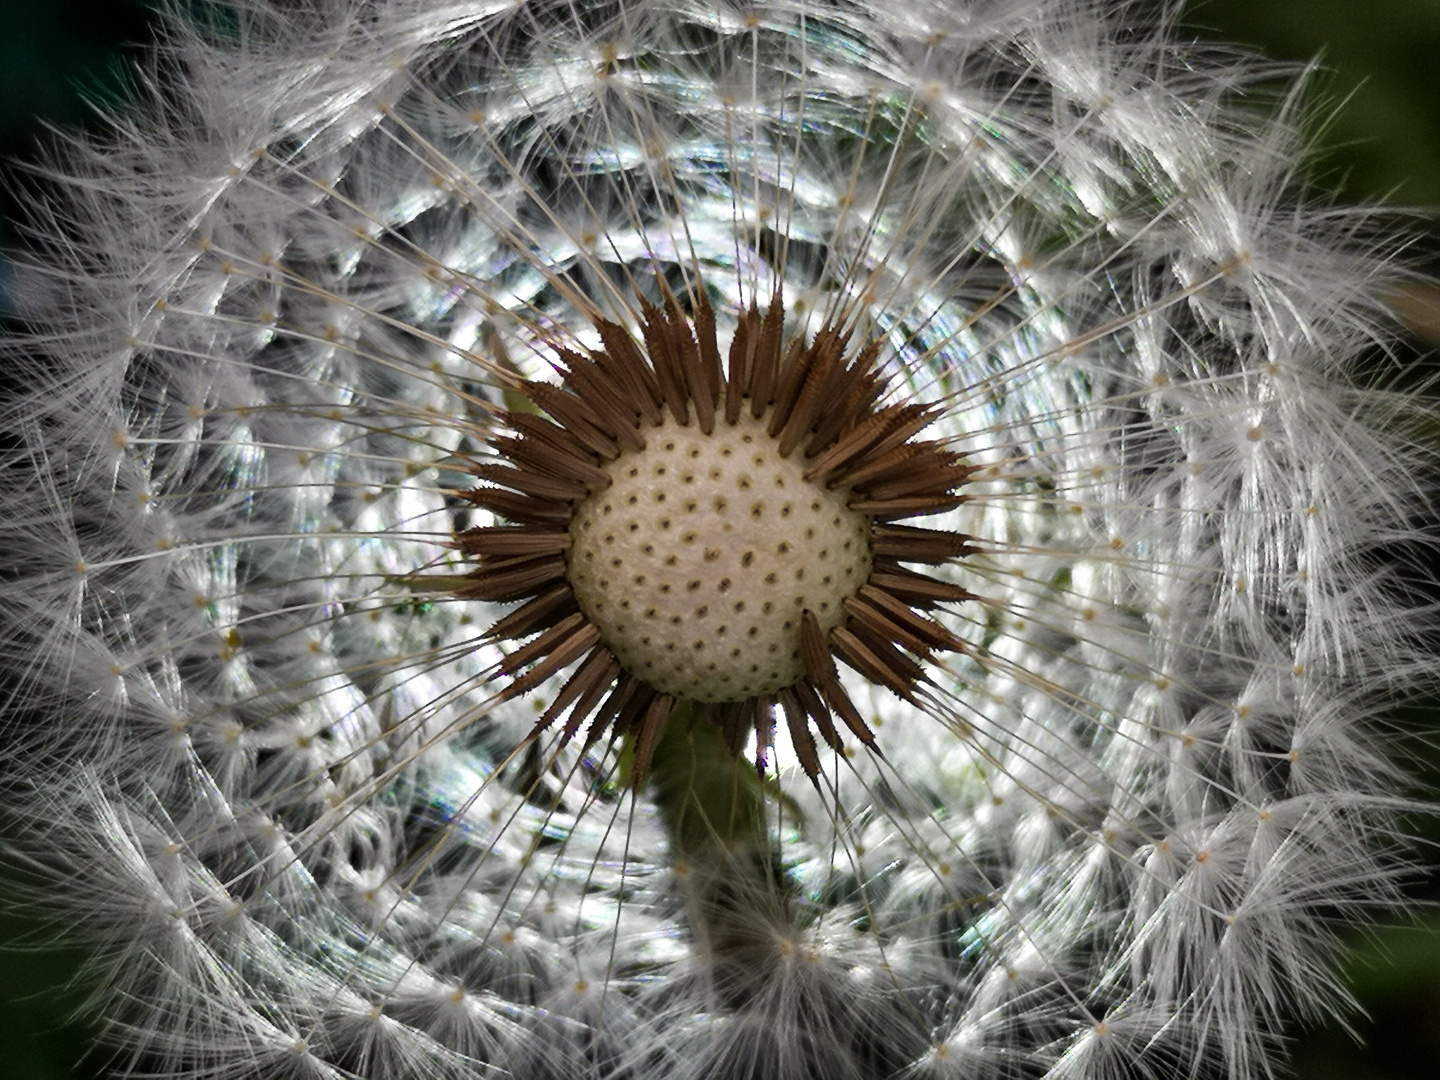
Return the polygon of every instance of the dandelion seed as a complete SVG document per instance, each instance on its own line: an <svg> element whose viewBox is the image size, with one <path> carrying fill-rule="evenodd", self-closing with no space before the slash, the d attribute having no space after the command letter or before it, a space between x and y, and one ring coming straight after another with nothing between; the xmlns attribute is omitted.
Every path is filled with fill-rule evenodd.
<svg viewBox="0 0 1440 1080"><path fill-rule="evenodd" d="M1393 239L1365 216L1312 205L1297 185L1293 105L1266 116L1238 98L1269 70L1192 54L1126 7L1054 0L968 4L419 3L326 1L304 8L248 2L172 28L154 101L44 169L26 275L33 333L4 345L30 391L7 411L3 653L12 687L6 807L28 825L18 856L91 953L96 1006L123 1070L173 1076L888 1077L1266 1075L1284 1017L1340 1007L1334 914L1398 903L1400 775L1377 712L1423 679L1423 624L1405 587L1374 572L1380 544L1419 539L1426 455L1403 435L1420 405L1355 373L1386 342Z"/></svg>

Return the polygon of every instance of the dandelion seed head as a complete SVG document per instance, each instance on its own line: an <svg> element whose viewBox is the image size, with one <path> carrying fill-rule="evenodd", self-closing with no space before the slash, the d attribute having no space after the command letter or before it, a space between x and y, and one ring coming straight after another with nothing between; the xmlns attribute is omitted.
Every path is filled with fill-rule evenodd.
<svg viewBox="0 0 1440 1080"><path fill-rule="evenodd" d="M1276 74L1249 58L1195 55L1129 7L1076 2L729 4L505 2L470 4L328 2L309 8L237 4L211 25L173 21L156 65L162 91L110 129L60 150L33 202L33 248L17 255L31 332L3 345L29 391L0 414L8 437L0 646L10 677L7 808L26 823L23 863L90 952L97 1011L131 1072L182 1076L717 1077L1256 1075L1276 1067L1283 1019L1339 1007L1335 913L1398 902L1402 774L1379 710L1420 684L1428 658L1409 579L1376 571L1383 544L1422 541L1426 454L1406 435L1423 404L1362 374L1390 338L1384 300L1400 241L1368 214L1318 206L1297 182L1296 99L1247 104Z"/></svg>

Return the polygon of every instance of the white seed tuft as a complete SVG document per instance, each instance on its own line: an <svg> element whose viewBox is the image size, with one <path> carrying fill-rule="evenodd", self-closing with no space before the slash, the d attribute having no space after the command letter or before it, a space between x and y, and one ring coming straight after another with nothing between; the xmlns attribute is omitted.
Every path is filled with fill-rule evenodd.
<svg viewBox="0 0 1440 1080"><path fill-rule="evenodd" d="M0 401L0 651L9 861L31 878L38 909L92 958L83 982L119 1071L148 1076L704 1080L716 1077L1158 1077L1240 1080L1279 1073L1287 1019L1343 1008L1336 958L1343 921L1401 902L1405 761L1384 708L1435 685L1433 582L1415 555L1434 541L1432 404L1386 368L1402 238L1305 190L1297 92L1277 94L1275 68L1177 38L1179 5L1092 0L823 0L755 5L664 0L221 0L179 5L133 110L58 145L38 173L23 250L6 256L28 334L0 341L0 366L23 392ZM746 347L703 359L704 388L745 373L748 401L788 401L745 365L829 328L851 334L843 357L873 346L878 399L974 470L958 505L873 532L874 578L901 603L830 632L839 663L823 694L779 691L775 710L693 706L692 667L664 664L695 723L657 727L667 684L617 676L628 643L610 612L675 570L653 641L713 650L739 601L795 605L785 571L805 570L805 603L825 617L801 523L788 527L770 463L683 511L688 428L657 426L694 324L645 318L635 294L682 313L705 297L720 344L751 328ZM628 499L622 475L568 527L598 468L626 462L602 427L645 414L651 476L633 490L647 505L608 591L562 580L602 571L604 500ZM597 425L536 422L524 479L550 495L484 488L497 511L456 497L510 426L517 388L545 382L551 403ZM779 529L725 543L659 544L719 498ZM475 566L453 542L471 528L556 550L497 555L491 596L455 589ZM554 382L559 348L631 373L582 400ZM974 542L925 583L904 565L927 527ZM903 464L848 483L873 504L928 504ZM687 597L730 576L731 613ZM679 483L652 483L673 434ZM617 654L574 659L598 627ZM621 778L647 752L656 763L646 784ZM826 413L837 388L811 384L809 404ZM599 324L653 330L641 346Z"/></svg>

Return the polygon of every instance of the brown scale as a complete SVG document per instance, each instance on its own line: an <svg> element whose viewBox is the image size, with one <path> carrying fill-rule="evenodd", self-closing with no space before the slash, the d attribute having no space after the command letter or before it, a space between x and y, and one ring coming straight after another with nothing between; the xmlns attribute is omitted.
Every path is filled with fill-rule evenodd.
<svg viewBox="0 0 1440 1080"><path fill-rule="evenodd" d="M500 697L516 698L567 667L576 665L526 741L539 737L569 711L559 736L562 746L588 721L586 748L605 736L633 738L633 786L643 785L655 745L678 702L622 668L605 646L601 632L579 610L567 579L568 528L575 505L610 482L600 465L645 444L645 431L662 423L664 413L709 435L718 423L734 424L746 402L786 456L800 449L808 463L806 480L850 491L849 507L871 518L872 569L868 580L845 603L846 621L825 634L811 610L801 614L800 651L806 675L773 694L722 703L692 703L696 721L715 724L736 755L754 732L757 769L764 770L779 708L802 767L813 780L820 770L815 734L834 750L843 750L842 729L877 753L874 735L846 693L836 671L836 659L912 703L934 653L963 650L963 643L927 613L940 605L974 598L962 588L914 570L914 564L937 566L973 553L972 537L897 523L907 518L952 510L966 499L960 491L973 469L940 441L915 440L937 415L936 407L913 404L875 406L887 387L877 369L878 341L847 354L850 334L826 327L807 345L793 338L782 353L784 308L778 289L763 315L754 302L741 314L723 367L711 308L705 296L695 294L690 318L662 280L660 306L641 298L641 347L624 327L602 319L596 325L603 348L585 355L557 347L560 384L525 382L521 388L546 416L510 411L499 418L509 433L490 436L489 445L504 463L471 468L481 484L463 497L511 524L466 529L454 541L475 565L457 596L520 605L488 629L486 640L527 641L499 664L509 682Z"/></svg>

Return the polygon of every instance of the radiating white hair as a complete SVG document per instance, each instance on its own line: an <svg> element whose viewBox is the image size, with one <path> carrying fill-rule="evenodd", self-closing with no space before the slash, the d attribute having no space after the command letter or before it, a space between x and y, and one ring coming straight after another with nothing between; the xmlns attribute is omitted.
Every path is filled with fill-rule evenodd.
<svg viewBox="0 0 1440 1080"><path fill-rule="evenodd" d="M1411 434L1432 406L1385 388L1399 233L1307 194L1291 76L1245 55L1181 44L1165 11L1087 0L783 0L746 5L678 0L240 0L169 21L144 102L42 165L27 249L17 256L31 331L3 345L27 392L0 412L10 443L0 498L0 653L11 676L4 804L26 827L15 853L88 950L96 1007L123 1072L180 1077L1008 1078L1257 1077L1274 1071L1281 1019L1340 1008L1336 926L1399 899L1405 781L1383 710L1426 677L1428 620L1397 550L1426 540L1429 451ZM506 374L551 378L554 343L595 348L594 312L633 327L635 294L659 278L703 288L726 339L743 308L784 288L791 334L813 334L837 310L880 347L890 398L935 406L933 429L977 468L963 505L935 522L976 541L943 575L977 597L936 613L965 648L925 662L923 692L910 702L846 674L880 752L827 753L815 785L781 746L753 793L774 846L763 874L695 860L652 791L623 785L624 741L515 751L556 689L498 702L501 647L481 634L505 609L426 586L465 573L451 537L486 516L456 497L509 400Z"/></svg>

